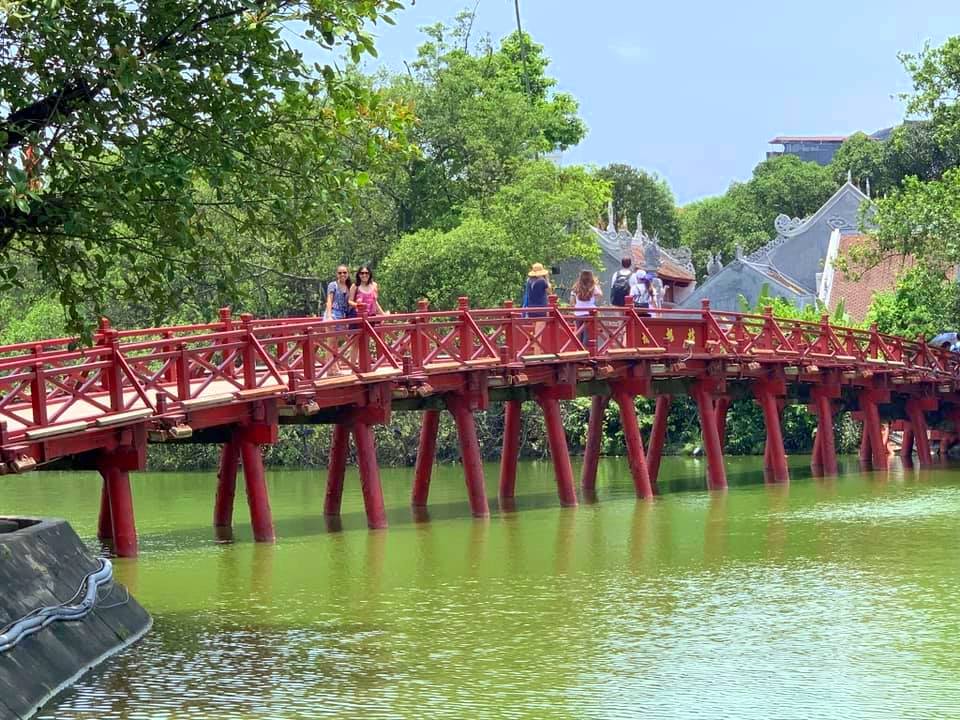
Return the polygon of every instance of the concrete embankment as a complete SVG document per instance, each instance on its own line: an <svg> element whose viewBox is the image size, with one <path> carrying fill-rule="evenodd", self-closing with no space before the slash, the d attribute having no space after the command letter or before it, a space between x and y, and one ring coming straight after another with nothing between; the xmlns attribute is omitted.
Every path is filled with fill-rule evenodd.
<svg viewBox="0 0 960 720"><path fill-rule="evenodd" d="M0 652L0 720L29 718L47 701L74 682L85 672L138 639L149 629L152 621L148 614L119 583L109 582L96 591L97 601L89 613L79 620L57 621L22 639L11 648ZM0 631L40 608L57 606L71 601L90 574L98 570L100 562L89 554L86 547L65 520L0 518Z"/></svg>

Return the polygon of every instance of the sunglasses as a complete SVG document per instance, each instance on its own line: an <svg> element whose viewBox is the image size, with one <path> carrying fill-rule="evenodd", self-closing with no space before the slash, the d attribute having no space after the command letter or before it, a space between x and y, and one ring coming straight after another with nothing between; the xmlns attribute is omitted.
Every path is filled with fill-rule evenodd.
<svg viewBox="0 0 960 720"><path fill-rule="evenodd" d="M368 275L371 274L367 271L362 271L358 274L361 275Z"/></svg>
<svg viewBox="0 0 960 720"><path fill-rule="evenodd" d="M349 274L348 271L337 271L337 274L340 275L345 275Z"/></svg>

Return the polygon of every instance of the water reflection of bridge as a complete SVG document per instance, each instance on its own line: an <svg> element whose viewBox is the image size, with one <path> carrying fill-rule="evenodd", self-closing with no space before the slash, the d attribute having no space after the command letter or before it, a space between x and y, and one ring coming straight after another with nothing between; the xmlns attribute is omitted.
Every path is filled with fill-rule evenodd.
<svg viewBox="0 0 960 720"><path fill-rule="evenodd" d="M389 423L392 411L421 411L423 420L411 499L415 508L427 505L440 412L450 411L457 427L470 512L479 517L489 513L473 412L500 401L506 409L499 487L502 504L508 508L515 491L521 402L534 400L543 411L560 504L575 505L578 497L560 414L560 401L580 396L593 397L580 492L594 498L603 413L612 398L619 408L635 493L643 499L654 495L672 397L686 393L696 401L707 462L707 486L713 490L727 487L722 445L730 401L752 396L762 408L766 431L765 465L773 483L790 479L779 418L785 402L805 403L819 420L812 463L816 474L837 474L833 421L840 410L852 410L864 424L861 459L879 470L887 466L887 432L891 426L904 431L904 456L930 464L930 439L951 427L960 406L957 357L921 342L830 325L826 317L816 323L754 315L698 310L642 315L632 309L598 308L581 317L555 303L536 311L503 308L471 310L464 297L455 311L429 312L424 302L416 313L324 323L316 318L257 320L244 314L238 322L224 309L216 323L119 332L103 320L90 348L80 348L74 338L0 347L0 471L17 473L61 462L103 474L99 534L121 555L136 555L137 542L128 472L145 468L147 442L197 442L223 445L213 520L222 537L230 537L237 471L242 466L255 539L272 541L274 533L260 446L276 442L282 423L334 424L325 503L326 516L339 515L350 440L354 442L368 525L378 529L387 525L372 427ZM633 404L637 395L656 397L656 417L646 450Z"/></svg>

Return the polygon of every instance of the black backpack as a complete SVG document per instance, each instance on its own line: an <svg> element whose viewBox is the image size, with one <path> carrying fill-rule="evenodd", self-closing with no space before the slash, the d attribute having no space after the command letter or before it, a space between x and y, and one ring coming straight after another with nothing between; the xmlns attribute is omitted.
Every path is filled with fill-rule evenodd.
<svg viewBox="0 0 960 720"><path fill-rule="evenodd" d="M617 272L610 291L610 299L611 305L623 307L627 304L626 300L630 292L630 282L631 272L627 269L622 269Z"/></svg>

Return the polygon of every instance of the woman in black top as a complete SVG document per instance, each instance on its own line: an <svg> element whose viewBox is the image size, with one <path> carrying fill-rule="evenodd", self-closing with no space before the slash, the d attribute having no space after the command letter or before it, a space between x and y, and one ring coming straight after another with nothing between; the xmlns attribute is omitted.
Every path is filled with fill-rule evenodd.
<svg viewBox="0 0 960 720"><path fill-rule="evenodd" d="M528 273L528 278L526 282L523 305L527 308L546 308L548 304L548 297L550 290L550 286L548 278L549 272L541 263L534 263ZM542 353L541 336L546 324L542 320L534 323L530 346L534 354ZM541 318L546 317L547 313L544 309L540 311L528 311L524 314L529 318Z"/></svg>

